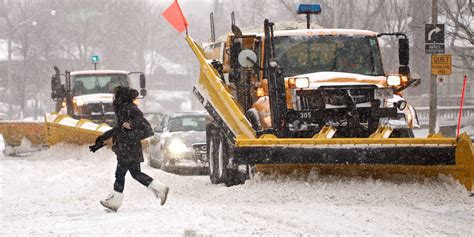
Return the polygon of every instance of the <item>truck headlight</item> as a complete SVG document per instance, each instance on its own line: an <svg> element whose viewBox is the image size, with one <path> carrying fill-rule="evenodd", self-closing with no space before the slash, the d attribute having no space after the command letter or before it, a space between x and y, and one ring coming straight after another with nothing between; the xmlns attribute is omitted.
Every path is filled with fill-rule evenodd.
<svg viewBox="0 0 474 237"><path fill-rule="evenodd" d="M388 76L387 79L387 84L390 86L397 86L401 84L401 80L400 76L399 76L391 75L393 76Z"/></svg>
<svg viewBox="0 0 474 237"><path fill-rule="evenodd" d="M189 149L188 147L182 140L178 139L174 139L170 141L167 147L168 151L173 154L178 155L182 154L189 151Z"/></svg>
<svg viewBox="0 0 474 237"><path fill-rule="evenodd" d="M83 106L84 105L84 101L81 99L74 99L74 103L78 106Z"/></svg>
<svg viewBox="0 0 474 237"><path fill-rule="evenodd" d="M308 88L310 83L309 82L309 78L303 77L298 77L294 78L290 78L288 82L289 84L289 88L292 89L297 88L299 89L304 88Z"/></svg>

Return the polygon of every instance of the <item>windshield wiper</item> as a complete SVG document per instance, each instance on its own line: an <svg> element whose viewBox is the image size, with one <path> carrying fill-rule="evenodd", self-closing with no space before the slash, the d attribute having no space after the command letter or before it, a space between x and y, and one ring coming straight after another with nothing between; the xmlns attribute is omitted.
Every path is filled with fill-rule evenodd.
<svg viewBox="0 0 474 237"><path fill-rule="evenodd" d="M335 42L335 49L334 53L335 51L334 58L334 63L332 68L331 71L335 71L336 69L337 55L337 47L338 49L337 44L337 42Z"/></svg>
<svg viewBox="0 0 474 237"><path fill-rule="evenodd" d="M371 67L371 71L370 75L373 76L374 76L375 70L375 64L373 50L370 44L370 40L369 43L369 49L370 59Z"/></svg>

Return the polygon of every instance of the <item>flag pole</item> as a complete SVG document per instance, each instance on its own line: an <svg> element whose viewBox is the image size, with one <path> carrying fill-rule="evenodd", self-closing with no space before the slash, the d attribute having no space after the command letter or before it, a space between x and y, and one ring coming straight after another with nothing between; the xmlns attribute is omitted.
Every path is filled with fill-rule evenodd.
<svg viewBox="0 0 474 237"><path fill-rule="evenodd" d="M459 137L460 130L462 117L463 105L464 104L465 92L467 79L467 75L465 75L464 78L463 86L462 91L461 101L460 105L460 109L458 119L458 124L456 137Z"/></svg>

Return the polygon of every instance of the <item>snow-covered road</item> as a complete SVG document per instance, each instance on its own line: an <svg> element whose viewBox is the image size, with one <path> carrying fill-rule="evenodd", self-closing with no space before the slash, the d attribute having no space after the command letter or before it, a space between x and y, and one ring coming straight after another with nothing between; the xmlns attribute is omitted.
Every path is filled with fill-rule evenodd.
<svg viewBox="0 0 474 237"><path fill-rule="evenodd" d="M474 197L469 197L463 187L447 177L419 182L399 183L366 179L346 179L312 176L298 180L291 178L264 177L249 181L244 185L229 187L211 185L208 177L190 176L182 177L151 168L143 162L142 167L145 172L169 185L171 189L167 204L162 207L149 191L127 175L124 204L117 213L105 212L98 202L111 190L114 179L115 158L112 152L104 149L95 154L89 153L88 148L65 145L60 145L27 157L0 157L0 236L21 235L179 235L189 236L202 235L292 235L305 234L326 235L330 234L359 235L451 235L474 236Z"/></svg>

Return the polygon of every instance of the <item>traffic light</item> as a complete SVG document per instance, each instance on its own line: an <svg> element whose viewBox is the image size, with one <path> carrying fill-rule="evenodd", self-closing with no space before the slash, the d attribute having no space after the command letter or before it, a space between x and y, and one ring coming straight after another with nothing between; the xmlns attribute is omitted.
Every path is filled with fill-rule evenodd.
<svg viewBox="0 0 474 237"><path fill-rule="evenodd" d="M92 63L96 64L97 63L98 63L100 59L99 56L94 54L94 55L91 56L91 59Z"/></svg>

